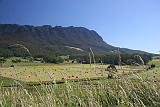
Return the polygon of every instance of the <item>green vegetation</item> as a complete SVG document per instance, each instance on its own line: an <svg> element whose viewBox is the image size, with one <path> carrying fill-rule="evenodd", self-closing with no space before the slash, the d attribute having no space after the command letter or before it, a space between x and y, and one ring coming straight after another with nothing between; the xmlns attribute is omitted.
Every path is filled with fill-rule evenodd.
<svg viewBox="0 0 160 107"><path fill-rule="evenodd" d="M40 86L29 87L9 88L0 88L1 93L0 94L0 105L3 106L40 106L67 107L78 107L76 106L85 107L94 107L92 106L101 107L109 107L113 106L124 107L137 107L142 106L156 107L160 106L160 92L159 90L160 84L152 82L140 80L134 80L123 78L119 79L107 80L102 79L97 81L80 81L77 83L65 80L65 84L57 85L59 84L51 85L45 85L41 84Z"/></svg>
<svg viewBox="0 0 160 107"><path fill-rule="evenodd" d="M1 63L3 63L7 60L3 57L1 57L0 60Z"/></svg>
<svg viewBox="0 0 160 107"><path fill-rule="evenodd" d="M158 68L160 64L158 60L149 62L152 56L148 53L140 51L136 51L122 48L117 51L117 48L106 44L103 40L95 31L91 31L85 28L79 27L64 27L58 26L54 27L48 26L41 26L36 27L27 25L21 26L22 25L0 24L0 32L3 32L0 36L2 36L0 47L0 107L36 107L40 106L55 107L140 107L160 107L160 68ZM159 56L154 56L153 59L159 59Z"/></svg>
<svg viewBox="0 0 160 107"><path fill-rule="evenodd" d="M10 58L5 58L5 63L4 61L3 65L12 65L10 64L21 65L26 64L29 63L27 64L37 63L41 63L41 61L39 61L35 60L31 62L25 57L8 57Z"/></svg>
<svg viewBox="0 0 160 107"><path fill-rule="evenodd" d="M160 61L151 61L147 63L149 64L147 65L155 64L156 66L160 66Z"/></svg>
<svg viewBox="0 0 160 107"><path fill-rule="evenodd" d="M151 58L153 59L160 59L160 56L155 56L153 57Z"/></svg>
<svg viewBox="0 0 160 107"><path fill-rule="evenodd" d="M70 56L70 59L77 59L75 60L79 63L87 64L91 63L89 62L94 63L94 58L95 60L95 62L98 63L110 64L119 65L128 65L137 64L135 63L143 65L144 64L146 65L148 62L149 61L153 58L152 57L151 55L143 54L137 55L139 54L119 54L115 53L117 54L113 53L115 54L99 55L95 55L93 60L92 55L90 57L87 55L82 55L76 56L78 55L72 56ZM141 60L142 59L144 60Z"/></svg>
<svg viewBox="0 0 160 107"><path fill-rule="evenodd" d="M20 63L16 63L17 67L0 67L0 81L1 85L0 90L0 106L42 106L65 107L78 107L76 106L85 107L91 107L95 106L100 107L109 107L113 106L124 107L147 106L152 107L156 107L160 106L160 68L156 67L147 71L145 70L149 67L142 65L142 62L137 59L136 61L140 63L139 65L132 64L130 65L109 65L101 63L83 64L81 63L77 64L73 63L67 64L62 63L60 64L51 64L41 63L42 58L37 58L32 62L24 62L28 60L24 58L13 57L6 60L4 64L8 65L12 64L11 60L20 59L21 61ZM107 78L110 73L113 76L115 77L110 79ZM33 64L37 64L36 66Z"/></svg>
<svg viewBox="0 0 160 107"><path fill-rule="evenodd" d="M55 79L57 80L72 79L92 78L95 77L107 77L109 72L107 71L106 70L108 66L109 65L93 64L56 64L42 64L26 66L22 66L22 64L15 67L6 67L0 68L1 71L0 72L2 76L15 79L18 80L31 82L38 81L51 81ZM133 72L142 69L137 66L116 66L116 68L118 71L115 76L117 75L121 75L123 72L128 73L132 70Z"/></svg>
<svg viewBox="0 0 160 107"><path fill-rule="evenodd" d="M10 78L0 76L0 82L1 86L12 86L13 84L13 86L18 83L15 82L18 81ZM20 81L19 80L19 82L20 82Z"/></svg>
<svg viewBox="0 0 160 107"><path fill-rule="evenodd" d="M145 80L155 81L160 82L160 68L155 68L153 69L152 69L148 71L144 71L139 73L138 76L144 79ZM129 77L136 78L134 77L138 75L133 75Z"/></svg>
<svg viewBox="0 0 160 107"><path fill-rule="evenodd" d="M45 81L31 82L27 82L18 80L5 77L0 76L0 84L1 82L0 86L6 88L11 87L9 88L16 87L22 87L22 86L26 87L35 86L39 86L43 84L44 85L49 85L60 84L64 84L65 82L65 80L61 80L51 81ZM106 79L106 77L97 77L93 78L89 78L75 79L71 79L67 81L73 82L77 82L82 81L80 82L85 81L96 81L102 79Z"/></svg>
<svg viewBox="0 0 160 107"><path fill-rule="evenodd" d="M118 72L116 68L116 66L111 64L111 65L108 66L107 69L104 69L109 72L108 77L109 79L113 79L114 78L114 74L117 72Z"/></svg>
<svg viewBox="0 0 160 107"><path fill-rule="evenodd" d="M29 56L29 53L25 51L25 50L18 47L10 47L11 45L16 44L18 43L23 45L27 48L29 49L30 53L34 56L39 57L46 56L50 56L77 55L81 54L85 55L89 53L91 47L95 54L103 54L103 55L107 54L111 54L111 51L116 50L117 50L117 47L112 46L103 41L102 37L95 31L82 27L64 27L58 26L54 27L50 26L34 26L26 25L6 24L0 24L0 32L4 32L0 34L0 38L4 38L0 40L0 57L11 57L15 56L18 57L22 56L24 57ZM143 54L148 52L146 52L133 50L128 49L120 48L121 53L128 53L132 54L134 53ZM85 51L80 51L75 48L78 48ZM72 49L65 46L74 47Z"/></svg>
<svg viewBox="0 0 160 107"><path fill-rule="evenodd" d="M44 62L51 63L63 63L64 60L60 57L50 57L46 56L43 58Z"/></svg>

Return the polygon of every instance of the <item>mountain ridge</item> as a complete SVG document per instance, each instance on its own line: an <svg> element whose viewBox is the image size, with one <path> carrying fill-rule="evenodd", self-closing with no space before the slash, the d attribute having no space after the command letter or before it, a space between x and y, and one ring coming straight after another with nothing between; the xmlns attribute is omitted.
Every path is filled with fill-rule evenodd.
<svg viewBox="0 0 160 107"><path fill-rule="evenodd" d="M26 25L8 24L0 24L0 46L1 44L0 50L4 50L14 54L14 53L10 51L15 51L8 48L9 44L10 45L19 43L25 46L35 55L41 54L44 55L46 54L51 56L54 55L59 55L78 54L85 54L89 52L91 47L93 51L96 54L108 54L117 49L118 49L118 47L115 47L110 45L106 43L103 39L96 31L87 29L88 28L82 27L76 27L72 26L68 27L57 26L53 27L51 25L35 26ZM133 50L125 48L119 48L121 53L138 53L143 54L148 52ZM79 48L85 51L80 51L73 48L69 48L65 46Z"/></svg>

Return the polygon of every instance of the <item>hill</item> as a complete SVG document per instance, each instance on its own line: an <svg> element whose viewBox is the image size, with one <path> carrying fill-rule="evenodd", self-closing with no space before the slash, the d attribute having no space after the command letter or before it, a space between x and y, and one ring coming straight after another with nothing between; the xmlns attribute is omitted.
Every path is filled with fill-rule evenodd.
<svg viewBox="0 0 160 107"><path fill-rule="evenodd" d="M112 53L110 52L119 48L117 47L112 46L108 44L107 44L97 32L92 30L88 30L87 28L81 27L75 27L71 26L69 27L65 27L57 26L53 27L49 25L37 26L24 25L10 24L0 24L0 55L8 54L18 56L25 53L24 50L23 50L16 48L10 48L9 46L13 44L21 44L25 46L30 50L33 55L49 55L51 56L56 55L60 55L85 54L89 52L90 52L90 48L92 49L95 54L105 54ZM138 53L142 54L146 52L121 48L120 49L121 53Z"/></svg>

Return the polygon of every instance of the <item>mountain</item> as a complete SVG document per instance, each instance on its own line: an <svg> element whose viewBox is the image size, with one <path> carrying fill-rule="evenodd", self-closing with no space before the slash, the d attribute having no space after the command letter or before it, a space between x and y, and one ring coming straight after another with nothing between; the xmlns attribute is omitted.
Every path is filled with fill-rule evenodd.
<svg viewBox="0 0 160 107"><path fill-rule="evenodd" d="M21 50L14 47L14 49L8 46L15 44L21 44L29 49L32 54L35 55L51 55L49 56L56 55L62 55L83 54L87 54L91 52L90 47L94 53L97 54L105 54L112 53L110 52L116 50L119 48L107 44L97 32L93 30L88 30L87 28L81 27L75 27L71 26L69 27L65 27L57 26L53 27L49 25L37 26L24 25L10 24L0 24L0 55L7 53L12 54L20 54L25 52L22 48ZM121 53L140 53L142 54L147 52L145 52L136 50L132 50L123 48L120 48Z"/></svg>

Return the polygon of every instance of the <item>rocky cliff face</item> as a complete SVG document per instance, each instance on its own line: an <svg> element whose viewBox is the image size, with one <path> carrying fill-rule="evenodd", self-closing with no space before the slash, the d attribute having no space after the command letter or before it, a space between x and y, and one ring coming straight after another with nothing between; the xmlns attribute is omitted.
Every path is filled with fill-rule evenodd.
<svg viewBox="0 0 160 107"><path fill-rule="evenodd" d="M37 54L51 54L49 55L56 54L71 54L88 53L91 47L93 51L98 54L105 54L110 53L110 51L117 49L117 48L110 45L103 41L102 37L96 32L92 30L89 30L83 27L75 27L71 26L69 27L65 27L57 26L53 27L49 25L37 26L24 25L8 24L0 24L0 43L1 47L0 48L1 50L9 46L10 45L17 43L24 45L30 49L32 53ZM81 52L72 48L65 47L68 46L78 48L79 48L85 51ZM128 53L132 52L133 53L141 53L141 51L132 51L124 49L127 50L124 52Z"/></svg>

